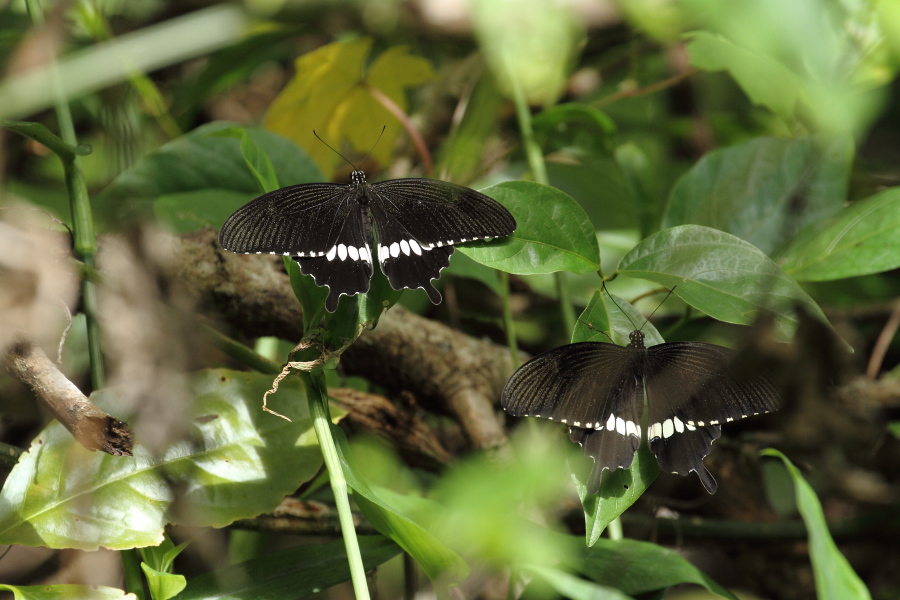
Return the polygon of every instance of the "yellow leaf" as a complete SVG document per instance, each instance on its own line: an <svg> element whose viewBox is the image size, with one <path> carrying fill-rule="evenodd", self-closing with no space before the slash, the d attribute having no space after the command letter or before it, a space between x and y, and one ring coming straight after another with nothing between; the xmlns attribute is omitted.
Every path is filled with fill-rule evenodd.
<svg viewBox="0 0 900 600"><path fill-rule="evenodd" d="M407 110L405 89L427 82L435 76L428 60L410 55L404 47L394 47L381 54L365 73L364 67L372 42L365 38L347 42L335 42L298 58L295 64L296 74L271 105L264 120L265 127L289 138L305 149L326 176L330 178L341 159L313 136L313 128L330 144L339 149L344 138L348 140L352 149L360 153L368 153L384 125L385 131L383 137L371 154L381 164L388 162L401 125L369 92L367 86L378 89L403 110Z"/></svg>

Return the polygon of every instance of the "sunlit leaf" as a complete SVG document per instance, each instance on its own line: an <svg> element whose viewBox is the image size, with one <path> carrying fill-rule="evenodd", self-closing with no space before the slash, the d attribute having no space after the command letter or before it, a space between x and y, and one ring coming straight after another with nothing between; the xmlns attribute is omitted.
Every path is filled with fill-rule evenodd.
<svg viewBox="0 0 900 600"><path fill-rule="evenodd" d="M885 271L900 267L900 194L900 188L890 188L871 197L854 203L833 217L815 225L802 232L784 252L782 269L796 279L803 281L823 281L852 277Z"/></svg>
<svg viewBox="0 0 900 600"><path fill-rule="evenodd" d="M525 181L511 181L480 190L506 207L516 219L517 225L514 234L488 242L469 243L456 248L478 263L514 274L536 274L563 271L586 273L599 270L599 251L593 227L585 212L571 197L552 187Z"/></svg>
<svg viewBox="0 0 900 600"><path fill-rule="evenodd" d="M372 149L371 157L383 165L388 163L401 127L396 118L373 97L368 88L375 88L388 97L402 110L407 110L406 90L431 80L435 76L428 60L410 55L404 47L393 47L384 52L367 67L367 59L372 43L371 39L362 38L348 42L334 42L301 56L296 60L294 77L271 104L265 118L265 127L290 138L307 151L326 177L330 179L336 166L344 161L314 136L314 130L331 145L338 149L346 138L353 149L363 155ZM384 126L384 133L380 141L374 145Z"/></svg>
<svg viewBox="0 0 900 600"><path fill-rule="evenodd" d="M339 540L324 544L304 545L272 553L193 578L177 600L253 600L289 598L301 598L324 590L351 578L343 540ZM365 570L372 569L397 555L402 550L395 544L382 536L358 536L358 540Z"/></svg>
<svg viewBox="0 0 900 600"><path fill-rule="evenodd" d="M807 529L809 538L809 552L816 583L817 596L818 600L871 600L871 594L837 547L830 534L821 505L812 487L808 484L799 471L783 453L773 449L766 449L761 454L781 459L791 475L794 483L797 505Z"/></svg>
<svg viewBox="0 0 900 600"><path fill-rule="evenodd" d="M195 526L224 526L240 518L248 518L273 509L285 495L316 474L322 462L300 382L287 379L269 403L294 421L289 422L261 411L262 394L271 387L271 376L222 370L199 371L190 381L194 400L191 440L176 443L156 459L138 443L132 457L116 457L83 449L62 426L54 422L41 433L10 474L0 494L0 543L94 550L101 546L116 549L158 545L162 540L163 527L168 521ZM115 390L109 389L91 395L98 406L119 407ZM169 511L177 493L177 511Z"/></svg>
<svg viewBox="0 0 900 600"><path fill-rule="evenodd" d="M677 286L675 294L692 306L718 320L741 324L752 324L760 310L770 311L773 316L776 336L782 340L790 339L798 323L794 308L796 304L802 304L809 314L823 321L827 320L818 305L801 287L755 246L730 234L706 227L691 225L685 225L664 230L645 239L621 259L618 274L650 280L670 288Z"/></svg>
<svg viewBox="0 0 900 600"><path fill-rule="evenodd" d="M804 227L836 213L845 204L853 145L849 139L841 138L825 146L822 138L809 137L792 140L760 137L736 146L709 152L673 186L663 223L664 227L691 224L704 225L730 233L747 241L769 254L785 245Z"/></svg>
<svg viewBox="0 0 900 600"><path fill-rule="evenodd" d="M77 585L50 585L28 586L16 586L0 584L0 589L13 593L14 600L138 600L134 594L126 594L123 590L101 586Z"/></svg>

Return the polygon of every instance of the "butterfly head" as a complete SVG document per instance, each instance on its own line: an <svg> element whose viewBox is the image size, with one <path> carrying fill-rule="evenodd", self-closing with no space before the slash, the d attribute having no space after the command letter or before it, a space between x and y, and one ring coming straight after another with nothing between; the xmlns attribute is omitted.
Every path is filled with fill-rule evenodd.
<svg viewBox="0 0 900 600"><path fill-rule="evenodd" d="M645 338L644 334L640 331L636 330L630 333L629 336L630 342L629 347L640 348L644 348L645 346L644 342Z"/></svg>
<svg viewBox="0 0 900 600"><path fill-rule="evenodd" d="M365 173L361 170L356 169L351 174L351 184L355 186L361 186L366 184Z"/></svg>

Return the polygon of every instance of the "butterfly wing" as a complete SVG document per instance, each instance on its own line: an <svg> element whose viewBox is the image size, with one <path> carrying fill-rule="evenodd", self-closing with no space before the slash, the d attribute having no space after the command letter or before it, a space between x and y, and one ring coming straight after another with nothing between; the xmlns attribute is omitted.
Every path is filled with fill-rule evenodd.
<svg viewBox="0 0 900 600"><path fill-rule="evenodd" d="M645 380L650 406L648 437L650 449L656 456L662 470L683 475L695 470L708 493L715 493L717 484L701 460L709 454L712 442L721 435L720 424L760 413L776 410L779 404L779 394L766 374L744 372L734 364L735 352L720 346L698 342L674 342L654 346L648 349L645 371Z"/></svg>
<svg viewBox="0 0 900 600"><path fill-rule="evenodd" d="M266 193L240 208L228 218L222 227L219 237L220 244L227 250L239 253L270 253L297 256L324 256L333 247L344 226L344 220L353 208L358 205L352 186L327 183L315 183L291 186Z"/></svg>
<svg viewBox="0 0 900 600"><path fill-rule="evenodd" d="M588 483L590 494L597 491L602 469L629 468L641 439L640 421L643 405L635 369L639 355L631 349L605 343L584 342L563 346L541 354L518 369L506 384L501 397L501 406L513 416L532 416L546 418L569 425L571 439L582 445L583 454L594 458L594 468Z"/></svg>
<svg viewBox="0 0 900 600"><path fill-rule="evenodd" d="M292 257L298 264L302 273L313 277L318 286L328 286L329 292L325 304L326 310L333 313L337 308L341 294L352 295L368 292L373 272L371 246L371 227L365 209L354 201L355 209L350 210L343 219L342 228L328 250L324 255L311 257Z"/></svg>
<svg viewBox="0 0 900 600"><path fill-rule="evenodd" d="M378 238L378 254L381 267L394 289L423 288L433 303L440 303L441 295L429 282L439 277L441 270L448 266L453 244L489 237L506 236L515 229L515 220L503 206L487 196L465 187L437 180L408 178L370 184L368 193Z"/></svg>
<svg viewBox="0 0 900 600"><path fill-rule="evenodd" d="M386 213L391 215L419 244L430 246L445 246L490 237L499 237L509 235L515 230L516 222L508 210L492 198L463 186L437 180L417 178L407 178L374 183L369 186L370 199Z"/></svg>
<svg viewBox="0 0 900 600"><path fill-rule="evenodd" d="M381 268L394 290L423 288L433 304L440 304L442 294L431 284L431 280L438 278L441 270L450 265L450 257L455 249L451 246L428 245L417 240L392 213L382 209L382 203L370 203L376 229L378 250L377 255Z"/></svg>

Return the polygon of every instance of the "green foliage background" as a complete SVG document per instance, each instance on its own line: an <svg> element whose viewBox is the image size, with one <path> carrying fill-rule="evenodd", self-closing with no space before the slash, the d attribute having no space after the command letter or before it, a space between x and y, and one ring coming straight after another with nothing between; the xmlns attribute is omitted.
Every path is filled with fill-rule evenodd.
<svg viewBox="0 0 900 600"><path fill-rule="evenodd" d="M773 548L800 519L807 528L810 560L793 558L788 578L765 578L766 552L742 551L743 584L764 598L893 598L900 592L896 551L874 544L846 558L828 530L842 524L861 536L856 519L877 505L890 525L900 513L896 396L882 406L799 393L806 367L830 359L827 338L848 366L854 353L867 359L900 294L900 205L895 78L900 59L900 2L804 0L752 2L618 0L604 13L548 0L472 0L461 33L422 7L429 3L256 1L194 4L89 0L44 3L44 28L33 26L34 0L0 3L0 125L7 127L0 204L43 208L59 221L32 217L40 226L74 230L76 259L92 267L88 228L125 237L146 226L181 234L220 225L238 206L278 186L348 178L343 160L313 137L313 130L376 178L431 176L478 188L511 210L519 226L508 238L462 246L438 285L452 288L456 301L433 309L420 291L396 293L378 273L367 297L343 298L335 315L323 314L324 293L285 260L303 314L305 333L336 354L302 380L289 376L271 399L289 423L259 409L274 373L230 369L222 356L207 354L186 370L189 430L156 453L139 445L133 458L86 452L59 424L16 415L16 393L3 381L0 408L29 433L26 438L5 431L3 441L29 449L8 472L0 496L0 543L87 551L102 548L125 550L126 589L1 584L14 598L294 598L307 596L349 579L354 564L390 573L401 551L412 557L440 598L486 574L508 577L512 592L530 598L661 598L671 586L689 582L721 597L735 598L711 570L696 567L665 545L622 537L621 522L669 504L699 519L699 549L733 529L739 542L764 529ZM650 344L685 338L769 349L796 388L786 416L769 434L744 430L714 447L732 460L722 470L740 493L721 490L705 509L684 500L698 498L695 481L667 483L644 446L631 470L606 477L597 496L586 495L580 457L544 424L517 428L502 461L469 455L437 474L404 465L390 449L349 436L328 422L343 479L323 466L311 408L327 384L392 394L334 368L340 351L396 303L480 337L535 352L571 341L625 341L672 287L676 293L643 328ZM274 510L285 495L331 503L327 477L342 480L374 535L359 537L359 563L338 540L311 548L289 535L246 533L243 521ZM183 560L192 546L176 543L225 526L233 565ZM78 316L66 347L65 373L86 388L89 316ZM91 399L122 419L139 413L123 388L97 385ZM53 104L71 106L77 142L93 145L90 156L50 145L52 131L71 144ZM899 380L896 328L873 377L888 387ZM298 340L244 340L279 363ZM85 174L91 210L73 199L72 164ZM23 67L31 49L57 46L60 60ZM771 443L783 449L764 463L755 451ZM829 435L866 420L857 437ZM386 576L384 595L399 595L399 583ZM47 125L39 134L23 120Z"/></svg>

